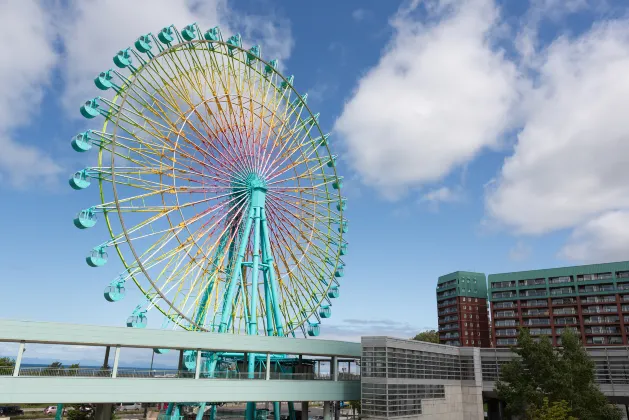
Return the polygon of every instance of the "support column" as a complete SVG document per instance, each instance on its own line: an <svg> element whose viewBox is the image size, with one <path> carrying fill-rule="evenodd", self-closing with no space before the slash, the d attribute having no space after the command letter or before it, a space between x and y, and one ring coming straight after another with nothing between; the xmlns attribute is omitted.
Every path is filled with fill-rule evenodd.
<svg viewBox="0 0 629 420"><path fill-rule="evenodd" d="M18 353L15 364L13 374L14 378L15 377L19 376L19 373L23 354L25 350L25 343L26 342L22 341L19 346Z"/></svg>
<svg viewBox="0 0 629 420"><path fill-rule="evenodd" d="M338 381L338 360L337 356L333 356L332 358L331 369L332 377L333 381Z"/></svg>
<svg viewBox="0 0 629 420"><path fill-rule="evenodd" d="M290 401L286 404L288 404L289 414L289 420L297 420L295 415L294 402Z"/></svg>
<svg viewBox="0 0 629 420"><path fill-rule="evenodd" d="M196 417L196 420L201 420L203 419L204 411L205 413L206 403L204 402L200 404ZM200 351L199 352L200 354Z"/></svg>
<svg viewBox="0 0 629 420"><path fill-rule="evenodd" d="M217 407L216 405L212 405L210 409L210 420L215 420L216 418L217 411Z"/></svg>
<svg viewBox="0 0 629 420"><path fill-rule="evenodd" d="M331 406L330 401L324 401L323 411L323 415L324 419L322 420L331 420Z"/></svg>
<svg viewBox="0 0 629 420"><path fill-rule="evenodd" d="M273 402L274 420L280 420L281 412L281 403L279 402Z"/></svg>
<svg viewBox="0 0 629 420"><path fill-rule="evenodd" d="M266 380L270 380L270 353L267 353L266 358L266 367L265 378Z"/></svg>
<svg viewBox="0 0 629 420"><path fill-rule="evenodd" d="M103 404L95 404L94 420L111 420L112 416L112 404L110 403L107 403Z"/></svg>
<svg viewBox="0 0 629 420"><path fill-rule="evenodd" d="M308 420L309 402L307 401L302 401L301 404L302 409L301 414L301 419L299 420Z"/></svg>
<svg viewBox="0 0 629 420"><path fill-rule="evenodd" d="M110 366L108 366L110 351L110 346L107 346L106 348L104 360L103 364L103 368L107 368Z"/></svg>
<svg viewBox="0 0 629 420"><path fill-rule="evenodd" d="M119 362L120 348L119 344L118 346L116 346L114 357L114 363L112 373L112 378L116 378L117 377L117 373ZM109 417L111 417L111 413L110 412Z"/></svg>
<svg viewBox="0 0 629 420"><path fill-rule="evenodd" d="M55 420L62 420L63 415L64 405L62 404L57 404L57 408L55 416Z"/></svg>
<svg viewBox="0 0 629 420"><path fill-rule="evenodd" d="M196 361L195 372L195 379L199 379L200 378L201 364L201 357L202 351L199 349L197 349ZM203 407L205 408L205 403L203 403Z"/></svg>

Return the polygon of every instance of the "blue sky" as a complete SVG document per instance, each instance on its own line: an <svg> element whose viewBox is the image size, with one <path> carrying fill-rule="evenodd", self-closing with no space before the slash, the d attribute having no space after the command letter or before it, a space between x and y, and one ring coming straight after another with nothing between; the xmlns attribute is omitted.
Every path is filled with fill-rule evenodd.
<svg viewBox="0 0 629 420"><path fill-rule="evenodd" d="M625 259L629 240L629 117L629 9L624 1L554 0L507 1L479 0L274 2L253 0L175 1L116 1L0 1L1 56L0 75L4 87L0 93L0 235L3 244L0 256L1 318L111 325L122 325L140 297L132 290L123 303L107 304L101 290L123 267L117 260L98 270L86 266L83 259L88 249L108 237L103 226L81 232L71 224L76 212L98 198L95 192L80 194L67 187L67 177L87 162L68 146L72 136L88 127L77 111L82 100L95 94L92 81L97 72L110 66L112 54L144 33L173 23L180 27L195 20L203 27L218 24L226 31L240 31L247 41L261 43L265 56L280 57L285 74L294 74L297 90L310 92L310 108L321 113L321 125L332 132L335 152L340 154L339 168L346 180L350 245L341 297L335 302L333 317L322 325L322 337L355 339L361 335L382 334L405 337L436 325L435 284L438 276L460 269L490 273ZM159 328L158 319L149 326Z"/></svg>

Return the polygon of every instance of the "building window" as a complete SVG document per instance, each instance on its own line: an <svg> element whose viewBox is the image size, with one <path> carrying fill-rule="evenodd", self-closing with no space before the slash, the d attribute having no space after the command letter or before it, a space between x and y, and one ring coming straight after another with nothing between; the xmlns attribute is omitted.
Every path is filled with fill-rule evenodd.
<svg viewBox="0 0 629 420"><path fill-rule="evenodd" d="M466 297L463 297L462 300L464 302L466 302Z"/></svg>
<svg viewBox="0 0 629 420"><path fill-rule="evenodd" d="M467 308L466 304L465 306L464 304L463 309L466 310Z"/></svg>
<svg viewBox="0 0 629 420"><path fill-rule="evenodd" d="M469 340L466 340L465 343L468 344L469 344Z"/></svg>
<svg viewBox="0 0 629 420"><path fill-rule="evenodd" d="M472 345L474 345L474 340L472 340Z"/></svg>

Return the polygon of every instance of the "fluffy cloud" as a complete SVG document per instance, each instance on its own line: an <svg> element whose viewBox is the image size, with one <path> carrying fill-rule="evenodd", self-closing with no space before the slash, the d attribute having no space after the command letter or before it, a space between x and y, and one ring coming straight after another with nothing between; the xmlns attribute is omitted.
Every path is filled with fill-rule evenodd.
<svg viewBox="0 0 629 420"><path fill-rule="evenodd" d="M31 1L9 1L0 3L0 37L3 41L0 45L0 78L4 85L0 92L0 183L6 182L19 188L34 180L49 181L62 170L52 159L32 145L32 139L16 138L15 129L27 123L36 115L43 96L43 89L49 82L50 71L56 63L56 56L52 43L54 36L49 19L39 3Z"/></svg>
<svg viewBox="0 0 629 420"><path fill-rule="evenodd" d="M78 117L78 108L84 101L98 93L93 85L93 79L100 72L113 66L112 59L116 52L129 46L141 35L149 32L156 33L165 26L172 24L180 28L195 21L201 28L209 28L219 25L224 35L229 36L237 31L243 31L244 42L259 42L263 48L263 54L267 57L283 59L289 57L293 44L289 23L284 19L277 17L272 18L253 15L240 15L227 10L227 0L138 0L131 2L124 0L114 0L103 2L92 0L72 0L59 28L65 51L63 63L63 72L65 79L65 91L63 95L63 106Z"/></svg>
<svg viewBox="0 0 629 420"><path fill-rule="evenodd" d="M589 221L575 230L567 244L563 248L560 253L561 257L568 259L586 262L602 262L626 260L629 247L629 210L613 211L604 214Z"/></svg>
<svg viewBox="0 0 629 420"><path fill-rule="evenodd" d="M473 158L484 148L498 145L501 134L511 126L510 112L517 97L517 72L514 65L490 44L491 33L499 22L497 9L492 1L485 0L438 1L416 2L408 9L401 11L391 22L396 34L377 65L362 78L335 124L335 129L345 140L350 163L361 175L365 183L373 185L386 195L396 195L405 189L441 179L455 168ZM425 7L431 24L423 24L412 16L418 12L417 7Z"/></svg>
<svg viewBox="0 0 629 420"><path fill-rule="evenodd" d="M629 104L629 21L613 21L599 24L590 31L575 39L561 38L552 43L543 53L538 67L539 79L537 87L527 94L526 121L518 139L513 155L506 159L500 173L487 198L487 210L493 218L521 233L540 234L560 229L578 226L572 241L592 234L594 226L610 226L611 221L620 222L627 219L607 213L613 210L629 208L629 179L627 173L629 150L629 119L626 114ZM574 256L578 254L573 241L569 253Z"/></svg>
<svg viewBox="0 0 629 420"><path fill-rule="evenodd" d="M116 52L132 45L139 36L151 32L155 34L163 27L172 24L180 28L195 21L203 28L212 27L220 23L219 14L225 4L225 0L199 1L171 0L140 0L131 2L123 0L116 0L103 2L92 0L72 0L59 29L60 36L64 46L64 54L62 70L65 80L65 89L62 99L64 107L78 117L78 109L85 100L99 94L93 84L94 77L100 72L114 66L112 59ZM229 34L229 28L223 28L224 32Z"/></svg>

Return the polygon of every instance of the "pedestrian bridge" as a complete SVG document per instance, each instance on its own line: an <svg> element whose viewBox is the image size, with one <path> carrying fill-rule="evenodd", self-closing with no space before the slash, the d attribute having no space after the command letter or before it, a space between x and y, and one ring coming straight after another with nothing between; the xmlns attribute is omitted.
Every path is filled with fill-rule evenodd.
<svg viewBox="0 0 629 420"><path fill-rule="evenodd" d="M339 372L339 361L343 359L359 359L361 355L361 343L279 337L251 336L198 332L158 330L36 322L0 320L0 342L19 343L15 367L0 369L0 404L49 403L178 402L201 401L205 402L328 401L360 400L360 376ZM22 356L26 347L32 343L106 347L113 350L113 366L109 368L97 368L59 369L22 367ZM197 351L196 371L177 369L127 369L119 367L120 349L127 348L160 348ZM267 361L266 370L255 374L225 373L206 377L200 370L200 356L205 352L245 353ZM278 355L313 356L330 362L330 374L310 373L279 373L270 371L270 357Z"/></svg>

